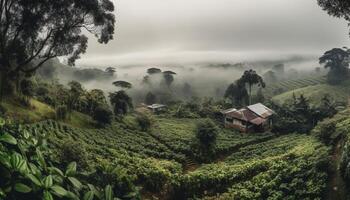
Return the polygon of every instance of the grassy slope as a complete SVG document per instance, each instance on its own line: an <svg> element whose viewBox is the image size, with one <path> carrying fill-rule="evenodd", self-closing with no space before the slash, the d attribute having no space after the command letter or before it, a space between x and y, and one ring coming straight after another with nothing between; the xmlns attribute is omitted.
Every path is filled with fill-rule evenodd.
<svg viewBox="0 0 350 200"><path fill-rule="evenodd" d="M276 96L272 98L272 101L276 103L281 105L282 104L291 102L293 98L293 93L297 97L301 95L302 94L311 101L310 102L310 103L316 106L320 103L320 101L326 94L331 96L330 97L334 100L333 101L346 104L349 97L350 84L346 84L338 86L334 86L326 84L318 84L318 85L301 88L287 92L284 93Z"/></svg>
<svg viewBox="0 0 350 200"><path fill-rule="evenodd" d="M23 106L18 100L11 98L5 98L1 104L6 110L4 117L8 118L15 121L22 123L32 123L39 122L45 120L51 119L55 119L55 109L50 106L44 103L38 101L34 99L30 99L31 107ZM75 127L84 128L94 128L95 123L90 116L74 111L67 120L63 121L66 123L71 125Z"/></svg>
<svg viewBox="0 0 350 200"><path fill-rule="evenodd" d="M49 106L36 100L32 99L30 99L30 101L31 107L22 106L20 102L13 99L5 99L2 103L2 104L6 110L5 117L7 117L15 121L23 122L27 123L31 123L44 120L47 119L51 119L55 117L55 111Z"/></svg>

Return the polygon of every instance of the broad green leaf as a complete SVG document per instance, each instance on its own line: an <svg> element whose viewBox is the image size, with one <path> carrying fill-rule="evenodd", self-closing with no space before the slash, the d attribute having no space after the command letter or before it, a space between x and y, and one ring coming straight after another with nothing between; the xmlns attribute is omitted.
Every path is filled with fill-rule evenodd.
<svg viewBox="0 0 350 200"><path fill-rule="evenodd" d="M28 174L27 177L28 178L36 185L40 187L42 186L42 184L40 180L38 178L31 174Z"/></svg>
<svg viewBox="0 0 350 200"><path fill-rule="evenodd" d="M41 165L46 171L47 167L47 166L44 158L41 151L37 148L36 151L39 161L39 162Z"/></svg>
<svg viewBox="0 0 350 200"><path fill-rule="evenodd" d="M109 185L107 185L105 189L105 200L113 200L113 194L112 187Z"/></svg>
<svg viewBox="0 0 350 200"><path fill-rule="evenodd" d="M27 171L28 169L28 168L27 164L25 160L21 160L18 166L17 167L18 171L22 172L23 173Z"/></svg>
<svg viewBox="0 0 350 200"><path fill-rule="evenodd" d="M67 195L67 190L66 190L60 186L56 185L53 185L51 188L51 189L57 196L62 197Z"/></svg>
<svg viewBox="0 0 350 200"><path fill-rule="evenodd" d="M85 194L83 198L83 200L93 200L94 196L94 192L92 191L90 191L86 193Z"/></svg>
<svg viewBox="0 0 350 200"><path fill-rule="evenodd" d="M10 158L7 154L1 154L0 157L0 163L6 167L9 168L11 167Z"/></svg>
<svg viewBox="0 0 350 200"><path fill-rule="evenodd" d="M73 177L68 177L68 179L72 184L75 188L80 189L81 189L82 185L82 183L80 181Z"/></svg>
<svg viewBox="0 0 350 200"><path fill-rule="evenodd" d="M29 166L30 170L32 173L33 174L40 177L42 173L41 172L38 168L37 166L32 163L29 163Z"/></svg>
<svg viewBox="0 0 350 200"><path fill-rule="evenodd" d="M10 160L12 168L17 169L18 169L19 166L22 160L23 160L21 155L17 153L13 153L11 156Z"/></svg>
<svg viewBox="0 0 350 200"><path fill-rule="evenodd" d="M20 183L16 183L14 187L14 189L18 192L23 193L27 193L31 192L32 189L28 186L24 184Z"/></svg>
<svg viewBox="0 0 350 200"><path fill-rule="evenodd" d="M31 136L30 135L28 131L26 130L24 130L23 133L24 138L27 139Z"/></svg>
<svg viewBox="0 0 350 200"><path fill-rule="evenodd" d="M67 166L66 173L65 171L66 176L71 176L75 174L76 172L77 165L76 162L72 162Z"/></svg>
<svg viewBox="0 0 350 200"><path fill-rule="evenodd" d="M63 172L59 169L55 167L50 167L49 169L51 173L57 175L64 176Z"/></svg>
<svg viewBox="0 0 350 200"><path fill-rule="evenodd" d="M0 136L0 141L11 144L15 145L17 144L17 140L11 135L7 133L4 134Z"/></svg>
<svg viewBox="0 0 350 200"><path fill-rule="evenodd" d="M78 196L73 193L74 192L67 191L67 195L65 196L69 199L78 200L80 200Z"/></svg>
<svg viewBox="0 0 350 200"><path fill-rule="evenodd" d="M102 195L95 187L94 185L88 184L88 186L91 192L92 191L93 192L95 196L97 196L100 200L102 196Z"/></svg>
<svg viewBox="0 0 350 200"><path fill-rule="evenodd" d="M52 187L53 183L53 179L51 175L50 175L46 177L45 177L42 182L44 183L44 187L47 189L51 187Z"/></svg>
<svg viewBox="0 0 350 200"><path fill-rule="evenodd" d="M43 193L43 200L53 200L53 196L52 195L49 191L45 190Z"/></svg>

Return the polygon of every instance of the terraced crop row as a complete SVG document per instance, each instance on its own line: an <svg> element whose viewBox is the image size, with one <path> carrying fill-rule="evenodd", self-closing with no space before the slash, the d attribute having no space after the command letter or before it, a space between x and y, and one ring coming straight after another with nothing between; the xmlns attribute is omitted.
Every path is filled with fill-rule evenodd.
<svg viewBox="0 0 350 200"><path fill-rule="evenodd" d="M174 151L183 153L189 155L191 154L191 143L194 137L195 124L197 120L193 119L166 119L158 119L157 124L159 125L152 131L152 135L164 144L168 146ZM243 134L236 132L233 130L221 129L218 136L217 141L217 149L218 153L225 153L233 149L235 149L246 144L252 143L255 141L259 141L266 138L270 138L273 134Z"/></svg>
<svg viewBox="0 0 350 200"><path fill-rule="evenodd" d="M196 196L211 199L270 199L275 196L275 199L288 199L288 195L294 194L293 199L317 199L325 187L326 177L326 173L318 168L328 153L328 149L315 139L309 136L303 135L288 135L270 141L252 145L241 149L223 162L204 165L195 171L181 177L178 190L183 192L185 198ZM298 191L303 187L304 191Z"/></svg>
<svg viewBox="0 0 350 200"><path fill-rule="evenodd" d="M282 81L277 83L268 85L264 90L264 94L266 98L270 98L281 93L296 89L313 85L322 84L326 82L326 77L324 76L317 76L315 77L310 77L306 78Z"/></svg>

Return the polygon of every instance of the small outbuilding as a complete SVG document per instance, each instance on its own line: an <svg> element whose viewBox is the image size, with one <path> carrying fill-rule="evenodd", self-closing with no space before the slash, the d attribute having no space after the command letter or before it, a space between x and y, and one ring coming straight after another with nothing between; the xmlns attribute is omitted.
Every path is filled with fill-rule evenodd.
<svg viewBox="0 0 350 200"><path fill-rule="evenodd" d="M228 109L221 112L224 116L224 124L226 128L233 128L238 130L242 132L261 132L271 127L272 123L272 119L271 118L273 114L274 116L274 111L271 109L260 103L259 103L252 105L242 108L238 110L234 108Z"/></svg>
<svg viewBox="0 0 350 200"><path fill-rule="evenodd" d="M166 105L160 104L151 104L153 105L149 105L146 107L154 113L158 113L166 111L167 107Z"/></svg>

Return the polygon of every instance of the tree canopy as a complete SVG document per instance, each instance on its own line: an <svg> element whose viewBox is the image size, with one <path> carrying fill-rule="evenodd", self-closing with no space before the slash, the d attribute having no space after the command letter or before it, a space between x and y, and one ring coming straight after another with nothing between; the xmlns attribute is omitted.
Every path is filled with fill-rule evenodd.
<svg viewBox="0 0 350 200"><path fill-rule="evenodd" d="M0 0L0 38L0 58L1 70L7 72L33 72L45 62L50 59L59 56L67 56L69 64L73 65L76 59L78 59L80 54L86 52L88 38L83 33L83 29L97 37L100 43L106 43L113 38L115 18L113 12L114 6L111 0L89 0L85 1L79 0L62 0L58 1L46 0L37 0L33 1L21 0Z"/></svg>
<svg viewBox="0 0 350 200"><path fill-rule="evenodd" d="M252 86L254 85L258 85L260 87L264 88L265 86L265 82L264 82L262 77L257 74L255 70L249 69L251 70L246 70L240 79L239 78L238 82L242 83L237 85L242 85L246 84L248 85L249 97L249 104L253 103L252 102L251 100L252 96L251 92L252 90Z"/></svg>
<svg viewBox="0 0 350 200"><path fill-rule="evenodd" d="M338 84L348 78L349 70L349 61L350 53L348 49L346 48L335 48L333 49L328 51L324 53L324 55L319 58L319 63L324 65L325 68L329 68L330 70L327 76L328 80L329 83L334 84Z"/></svg>
<svg viewBox="0 0 350 200"><path fill-rule="evenodd" d="M117 81L113 82L113 85L117 87L123 88L124 89L128 89L132 88L132 84L126 81Z"/></svg>
<svg viewBox="0 0 350 200"><path fill-rule="evenodd" d="M161 70L157 68L150 68L146 70L148 71L147 72L149 75L161 73Z"/></svg>
<svg viewBox="0 0 350 200"><path fill-rule="evenodd" d="M350 21L350 1L344 0L318 0L318 3L329 15L340 18L344 18L345 20Z"/></svg>

